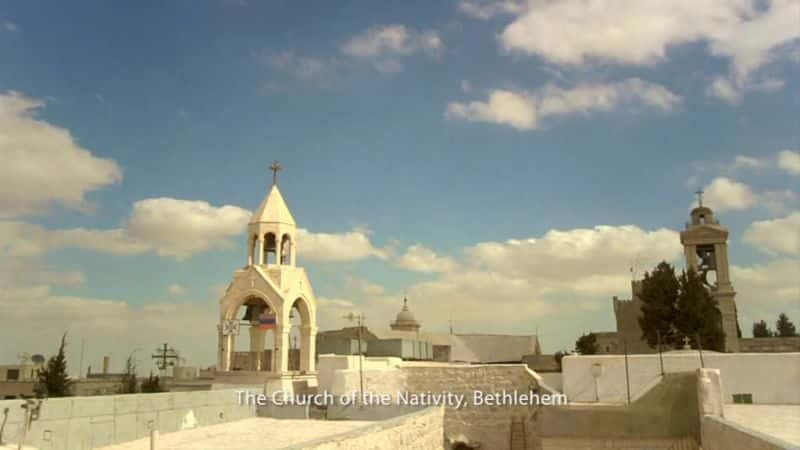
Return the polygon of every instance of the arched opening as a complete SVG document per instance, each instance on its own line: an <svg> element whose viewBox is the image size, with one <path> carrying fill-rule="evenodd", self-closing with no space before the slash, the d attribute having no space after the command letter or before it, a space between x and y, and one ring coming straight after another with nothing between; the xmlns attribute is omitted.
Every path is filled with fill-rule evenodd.
<svg viewBox="0 0 800 450"><path fill-rule="evenodd" d="M275 365L274 347L275 337L275 329L277 325L277 314L264 299L257 297L248 297L234 313L233 318L239 317L240 330L239 335L240 339L236 339L233 346L234 350L231 356L230 370L239 371L271 371Z"/></svg>
<svg viewBox="0 0 800 450"><path fill-rule="evenodd" d="M292 242L291 237L287 234L283 234L281 241L281 253L280 264L285 265L292 265Z"/></svg>
<svg viewBox="0 0 800 450"><path fill-rule="evenodd" d="M291 371L308 372L313 370L314 346L315 334L311 320L311 312L308 304L306 300L302 298L297 298L292 304L289 317L290 325L289 335L290 345L288 364L288 369Z"/></svg>
<svg viewBox="0 0 800 450"><path fill-rule="evenodd" d="M263 259L265 264L277 264L277 248L276 236L272 233L266 233L264 240L263 253L264 251L264 257Z"/></svg>

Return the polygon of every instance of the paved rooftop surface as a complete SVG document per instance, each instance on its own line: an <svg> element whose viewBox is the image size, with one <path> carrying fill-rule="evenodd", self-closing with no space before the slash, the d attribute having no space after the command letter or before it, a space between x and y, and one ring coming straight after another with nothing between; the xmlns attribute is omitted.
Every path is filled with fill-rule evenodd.
<svg viewBox="0 0 800 450"><path fill-rule="evenodd" d="M725 408L725 418L739 425L788 442L794 445L800 446L800 405L738 405L727 404Z"/></svg>
<svg viewBox="0 0 800 450"><path fill-rule="evenodd" d="M269 450L278 449L327 436L334 435L375 423L363 421L282 420L266 418L251 418L243 420L159 435L157 448L161 450L174 449L184 449ZM147 438L102 448L104 450L149 450L149 438Z"/></svg>

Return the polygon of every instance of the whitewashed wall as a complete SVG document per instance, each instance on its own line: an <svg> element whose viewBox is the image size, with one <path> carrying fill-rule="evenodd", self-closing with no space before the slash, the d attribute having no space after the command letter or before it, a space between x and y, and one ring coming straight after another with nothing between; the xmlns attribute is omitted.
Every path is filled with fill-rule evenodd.
<svg viewBox="0 0 800 450"><path fill-rule="evenodd" d="M756 404L800 404L800 390L796 389L800 377L800 353L723 353L703 352L705 367L720 369L725 402L732 403L732 393L751 393ZM596 402L624 403L627 397L626 390L625 364L623 355L591 355L587 356L566 356L562 362L563 391L571 402ZM629 355L630 392L634 398L654 382L661 374L658 354L652 355ZM666 352L663 356L665 373L694 371L700 367L699 354L695 351ZM596 378L592 375L592 367L596 362L602 367L600 376Z"/></svg>

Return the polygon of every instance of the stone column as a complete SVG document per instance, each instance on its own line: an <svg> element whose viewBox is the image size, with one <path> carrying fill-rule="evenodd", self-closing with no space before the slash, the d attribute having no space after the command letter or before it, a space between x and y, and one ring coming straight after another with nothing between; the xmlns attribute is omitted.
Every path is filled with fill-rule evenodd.
<svg viewBox="0 0 800 450"><path fill-rule="evenodd" d="M264 263L264 254L263 241L264 240L259 237L256 241L255 253L256 259L256 264L260 265Z"/></svg>
<svg viewBox="0 0 800 450"><path fill-rule="evenodd" d="M309 373L315 371L315 356L316 352L315 347L316 341L317 327L313 326L301 326L300 330L301 334L300 366L301 372Z"/></svg>
<svg viewBox="0 0 800 450"><path fill-rule="evenodd" d="M218 366L220 371L231 371L233 350L235 347L235 336L231 334L227 335L222 335L222 324L218 325L218 335L219 351Z"/></svg>
<svg viewBox="0 0 800 450"><path fill-rule="evenodd" d="M250 352L251 358L255 358L255 370L262 370L262 363L264 351L265 339L265 330L260 329L258 326L258 322L251 322L250 333Z"/></svg>
<svg viewBox="0 0 800 450"><path fill-rule="evenodd" d="M687 268L691 268L697 272L697 262L696 245L684 245L684 251L686 260Z"/></svg>
<svg viewBox="0 0 800 450"><path fill-rule="evenodd" d="M282 248L283 244L281 235L276 237L275 248L275 257L276 265L281 265L282 252Z"/></svg>
<svg viewBox="0 0 800 450"><path fill-rule="evenodd" d="M288 372L289 343L290 341L290 328L288 327L279 326L275 331L275 342L276 364L275 371L280 374Z"/></svg>
<svg viewBox="0 0 800 450"><path fill-rule="evenodd" d="M254 242L252 239L248 239L248 256L247 265L249 266L253 265L254 259L254 254L253 256L254 250Z"/></svg>
<svg viewBox="0 0 800 450"><path fill-rule="evenodd" d="M732 289L730 281L727 252L727 246L724 244L715 244L714 247L716 259L717 284L721 289L728 290Z"/></svg>

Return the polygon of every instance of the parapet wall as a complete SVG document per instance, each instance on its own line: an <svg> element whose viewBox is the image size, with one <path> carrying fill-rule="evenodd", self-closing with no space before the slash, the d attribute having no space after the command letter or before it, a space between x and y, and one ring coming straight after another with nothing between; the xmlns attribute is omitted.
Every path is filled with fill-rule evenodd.
<svg viewBox="0 0 800 450"><path fill-rule="evenodd" d="M411 449L422 450L441 450L444 446L443 442L444 430L444 412L442 407L432 407L424 410L384 421L335 436L328 436L322 439L289 447L281 450L351 450L374 449L397 450Z"/></svg>
<svg viewBox="0 0 800 450"><path fill-rule="evenodd" d="M34 447L60 450L87 449L135 440L148 436L152 426L162 433L238 420L255 416L255 407L251 405L239 405L236 390L203 391L83 397L70 397L46 399L41 402L38 419L33 421L27 433L26 444ZM4 441L17 443L22 433L24 419L23 400L2 400L0 404L0 412L8 408L8 419L4 433Z"/></svg>
<svg viewBox="0 0 800 450"><path fill-rule="evenodd" d="M411 393L436 393L447 392L466 397L468 404L458 409L452 406L446 406L444 416L444 433L446 438L463 442L480 443L482 448L497 450L509 450L512 422L517 422L517 431L525 434L527 442L535 440L534 427L536 412L540 407L523 405L477 406L472 404L474 392L495 393L516 391L520 393L527 393L532 390L543 393L551 393L539 383L540 377L522 364L503 364L479 365L426 362L405 362L395 359L366 358L363 369L364 391L395 395L400 391ZM358 390L360 381L357 357L322 355L318 364L320 390L328 390L334 394L348 393Z"/></svg>
<svg viewBox="0 0 800 450"><path fill-rule="evenodd" d="M800 377L800 353L727 353L703 352L703 363L706 368L719 369L723 380L724 392L724 403L733 403L733 394L747 393L752 394L753 404L800 404L800 390L796 389L797 381ZM627 398L625 360L623 355L583 355L563 357L563 391L571 402L596 402L625 403ZM658 354L648 355L630 355L628 360L631 396L634 397L660 376L661 368ZM665 373L693 372L701 366L700 355L696 350L663 353L663 364Z"/></svg>

